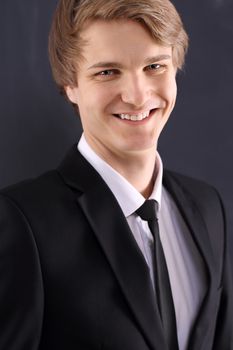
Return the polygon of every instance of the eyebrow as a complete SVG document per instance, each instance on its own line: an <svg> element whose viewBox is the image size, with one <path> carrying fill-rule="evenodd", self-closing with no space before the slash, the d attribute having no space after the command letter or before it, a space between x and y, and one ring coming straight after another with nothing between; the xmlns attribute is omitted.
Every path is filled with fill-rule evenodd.
<svg viewBox="0 0 233 350"><path fill-rule="evenodd" d="M88 71L89 69L98 68L121 68L123 67L122 64L115 62L99 62L95 64L89 67L88 66Z"/></svg>
<svg viewBox="0 0 233 350"><path fill-rule="evenodd" d="M162 54L160 55L154 56L147 59L145 61L146 64L149 64L157 62L164 60L168 60L171 59L171 55L166 54Z"/></svg>
<svg viewBox="0 0 233 350"><path fill-rule="evenodd" d="M98 62L93 65L89 67L88 66L88 70L95 68L123 68L123 65L119 63L115 62ZM144 62L145 64L149 64L161 61L162 60L167 60L171 59L171 56L166 54L167 55L163 54L159 55L147 58Z"/></svg>

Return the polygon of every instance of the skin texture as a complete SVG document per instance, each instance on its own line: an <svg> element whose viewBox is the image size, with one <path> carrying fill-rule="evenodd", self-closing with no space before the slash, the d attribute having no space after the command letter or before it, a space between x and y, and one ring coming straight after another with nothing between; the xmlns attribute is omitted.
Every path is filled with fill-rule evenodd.
<svg viewBox="0 0 233 350"><path fill-rule="evenodd" d="M176 80L176 68L173 64L172 55L172 48L159 45L139 23L127 20L109 21L95 21L88 24L82 32L82 37L86 43L83 49L84 60L79 63L77 71L77 86L66 86L66 92L70 101L78 105L84 133L87 141L94 151L120 173L146 197L150 194L153 184L153 176L158 138L174 107L177 93ZM149 117L139 121L123 120L116 115L122 114L135 115L150 111Z"/></svg>

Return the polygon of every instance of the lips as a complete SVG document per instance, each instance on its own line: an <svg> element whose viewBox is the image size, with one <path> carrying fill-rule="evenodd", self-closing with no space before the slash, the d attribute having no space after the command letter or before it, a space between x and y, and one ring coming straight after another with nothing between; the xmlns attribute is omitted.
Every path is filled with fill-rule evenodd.
<svg viewBox="0 0 233 350"><path fill-rule="evenodd" d="M140 113L137 114L127 113L114 114L114 115L122 120L137 121L141 121L149 117L152 111L156 110L155 109L151 109L153 110L150 110Z"/></svg>

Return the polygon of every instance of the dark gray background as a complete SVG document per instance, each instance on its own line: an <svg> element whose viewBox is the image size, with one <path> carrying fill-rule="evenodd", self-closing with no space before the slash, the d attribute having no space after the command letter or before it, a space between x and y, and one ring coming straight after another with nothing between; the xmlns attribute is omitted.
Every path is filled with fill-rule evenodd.
<svg viewBox="0 0 233 350"><path fill-rule="evenodd" d="M190 47L184 73L178 75L179 94L176 108L160 140L159 148L166 167L199 178L216 186L222 195L227 211L230 237L231 253L233 252L233 191L232 187L233 171L232 157L233 143L232 139L233 97L233 0L177 0L173 1L182 15L187 30L190 36ZM0 188L26 178L38 175L48 169L55 167L60 161L71 144L77 141L81 132L80 124L71 107L58 93L52 79L47 56L47 38L52 15L57 0L1 0L0 9L0 80L1 84L0 105Z"/></svg>

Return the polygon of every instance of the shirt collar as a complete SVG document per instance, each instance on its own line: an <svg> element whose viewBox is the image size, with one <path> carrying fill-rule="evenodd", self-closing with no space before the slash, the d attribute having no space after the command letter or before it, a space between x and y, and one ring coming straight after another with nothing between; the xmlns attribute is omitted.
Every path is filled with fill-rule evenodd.
<svg viewBox="0 0 233 350"><path fill-rule="evenodd" d="M93 149L89 145L86 140L83 133L78 144L78 150L84 157L95 169L100 175L106 183L116 198L126 218L132 214L144 203L145 199L126 179L95 153ZM155 172L156 176L153 190L149 198L158 201L158 210L160 210L161 204L162 182L163 170L163 166L162 161L157 151L156 158Z"/></svg>

